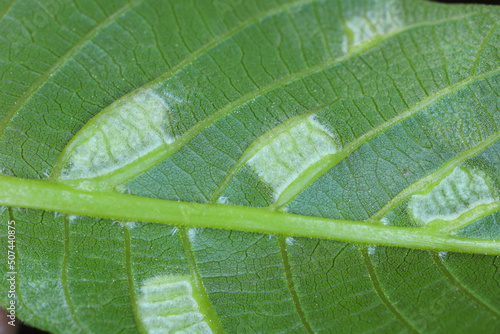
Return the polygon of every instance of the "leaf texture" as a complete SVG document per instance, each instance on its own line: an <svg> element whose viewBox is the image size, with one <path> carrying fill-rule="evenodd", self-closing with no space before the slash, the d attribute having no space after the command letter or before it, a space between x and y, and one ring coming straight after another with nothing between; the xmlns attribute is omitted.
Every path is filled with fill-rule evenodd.
<svg viewBox="0 0 500 334"><path fill-rule="evenodd" d="M16 264L14 270L2 269L0 304L8 306L9 272L16 271L16 313L23 321L54 333L494 333L500 331L500 129L500 11L497 7L446 5L411 0L286 0L264 1L219 0L211 1L98 0L0 1L0 206L1 221L16 221ZM8 230L0 230L0 243L7 246Z"/></svg>

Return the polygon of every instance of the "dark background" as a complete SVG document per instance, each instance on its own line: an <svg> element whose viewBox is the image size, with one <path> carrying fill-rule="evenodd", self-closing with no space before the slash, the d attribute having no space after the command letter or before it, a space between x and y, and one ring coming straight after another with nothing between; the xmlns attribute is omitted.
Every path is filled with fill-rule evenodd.
<svg viewBox="0 0 500 334"><path fill-rule="evenodd" d="M500 5L500 0L486 0L482 1L478 0L474 1L475 0L465 0L461 1L453 0L439 0L441 1L433 0L429 0L433 2L450 3L458 3L477 4L489 4Z"/></svg>
<svg viewBox="0 0 500 334"><path fill-rule="evenodd" d="M485 0L481 1L477 0L461 0L463 1L455 0L439 0L441 1L431 0L435 2L450 3L457 3L480 4L491 4L500 5L500 0ZM36 329L24 324L20 323L18 320L16 326L18 329L17 333L20 334L50 334L50 333Z"/></svg>

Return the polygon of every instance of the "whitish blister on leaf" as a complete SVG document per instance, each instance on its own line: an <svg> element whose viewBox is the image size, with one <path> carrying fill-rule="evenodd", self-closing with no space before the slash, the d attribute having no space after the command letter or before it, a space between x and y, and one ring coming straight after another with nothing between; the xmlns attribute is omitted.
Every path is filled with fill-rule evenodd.
<svg viewBox="0 0 500 334"><path fill-rule="evenodd" d="M490 179L486 173L480 170L466 168L459 166L428 193L423 195L413 195L409 202L408 207L414 220L421 224L425 224L438 219L446 221L454 220L464 213L471 210L479 205L492 203L498 200L495 189Z"/></svg>
<svg viewBox="0 0 500 334"><path fill-rule="evenodd" d="M248 166L255 172L262 181L266 183L274 190L273 195L275 201L288 185L289 185L309 167L325 156L338 152L338 145L331 133L315 119L315 115L311 115L274 137L251 158L247 162Z"/></svg>
<svg viewBox="0 0 500 334"><path fill-rule="evenodd" d="M213 333L205 320L205 315L200 312L198 304L193 296L193 289L190 276L180 276L182 275L170 276L167 275L154 277L143 282L137 301L137 315L139 320L148 333L209 333Z"/></svg>
<svg viewBox="0 0 500 334"><path fill-rule="evenodd" d="M77 135L66 153L67 157L65 165L61 175L63 179L72 179L91 178L107 174L121 168L126 165L147 154L162 145L172 143L175 139L171 131L170 118L170 111L172 103L183 103L180 99L167 95L168 99L160 96L154 91L150 89L140 89L124 99L120 99L115 103L105 109L87 124Z"/></svg>
<svg viewBox="0 0 500 334"><path fill-rule="evenodd" d="M346 52L360 44L379 35L387 34L387 33L404 25L398 14L397 7L394 1L385 1L381 3L372 3L379 8L368 8L364 15L357 15L346 18L344 26L345 31L343 47L343 51Z"/></svg>

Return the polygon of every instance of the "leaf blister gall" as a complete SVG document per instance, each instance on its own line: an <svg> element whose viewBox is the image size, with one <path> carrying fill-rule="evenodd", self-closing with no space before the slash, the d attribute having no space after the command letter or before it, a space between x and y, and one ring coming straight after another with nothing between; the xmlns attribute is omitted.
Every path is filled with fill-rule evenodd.
<svg viewBox="0 0 500 334"><path fill-rule="evenodd" d="M205 320L205 315L200 312L198 304L193 296L193 287L189 276L172 276L166 275L151 278L143 282L140 288L140 293L137 300L138 314L139 319L148 333L173 333L184 331L187 333L213 333Z"/></svg>
<svg viewBox="0 0 500 334"><path fill-rule="evenodd" d="M339 149L334 135L327 130L323 125L316 120L314 114L293 125L289 128L270 139L268 143L259 149L253 157L247 161L247 165L258 175L261 180L272 187L274 191L273 196L275 201L285 188L291 184L300 174L323 157L327 155L335 154Z"/></svg>
<svg viewBox="0 0 500 334"><path fill-rule="evenodd" d="M3 219L19 220L19 318L54 333L135 331L155 333L142 323L164 322L160 331L173 331L169 321L175 319L186 326L196 317L159 314L153 322L156 301L141 310L141 285L155 277L186 293L187 307L197 309L213 332L429 332L499 332L498 270L500 201L474 206L453 221L414 222L407 205L413 195L425 195L459 165L474 166L496 181L499 173L498 90L500 83L498 49L499 18L497 9L478 6L444 6L415 0L343 0L227 1L223 21L213 15L218 5L211 1L185 2L123 0L73 3L69 0L56 0L67 5L46 23L47 30L32 26L29 46L11 37L5 40L0 110L0 166L13 177L0 175L0 204L14 208L1 211ZM33 0L11 1L0 12L4 30L20 31L31 15L44 10ZM320 124L312 124L311 151L296 149L289 130L314 112ZM303 170L304 156L331 139L341 147ZM259 171L247 162L271 148L279 172ZM164 111L153 125L141 127L135 115L151 121L150 112L141 108ZM465 160L482 155L483 166ZM456 234L462 226L471 227L472 232ZM134 103L140 91L148 101ZM112 100L131 92L100 113ZM93 150L100 145L102 157ZM9 301L0 296L2 306Z"/></svg>
<svg viewBox="0 0 500 334"><path fill-rule="evenodd" d="M414 220L422 224L427 224L435 220L440 220L451 221L480 205L493 203L498 200L497 192L492 183L488 175L483 171L459 166L449 175L427 193L422 195L413 195L408 204L408 208Z"/></svg>
<svg viewBox="0 0 500 334"><path fill-rule="evenodd" d="M164 144L172 144L175 140L171 128L170 111L172 103L182 103L182 101L170 95L164 98L151 89L139 89L127 98L121 99L104 110L88 123L90 124L82 129L72 142L65 166L61 173L63 179L71 179L92 178L112 172L138 159Z"/></svg>
<svg viewBox="0 0 500 334"><path fill-rule="evenodd" d="M401 19L398 15L394 1L386 1L381 3L379 8L368 9L364 16L360 16L354 15L346 19L344 27L345 33L343 45L343 51L347 52L366 41L379 35L385 34L404 25Z"/></svg>

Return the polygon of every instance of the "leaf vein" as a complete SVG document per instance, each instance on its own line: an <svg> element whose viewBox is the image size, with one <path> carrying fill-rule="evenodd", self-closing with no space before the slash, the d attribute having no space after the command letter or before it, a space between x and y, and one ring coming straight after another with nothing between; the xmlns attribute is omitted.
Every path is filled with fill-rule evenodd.
<svg viewBox="0 0 500 334"><path fill-rule="evenodd" d="M500 72L500 68L476 76L465 79L443 89L431 95L395 117L383 123L362 135L347 145L340 151L332 155L326 155L319 161L318 165L312 166L313 170L307 170L292 183L288 188L283 191L282 196L278 199L276 203L271 206L272 209L279 209L285 205L293 199L312 183L362 145L381 133L386 130L408 118L435 102L439 99L460 89L473 82L479 81L494 75Z"/></svg>
<svg viewBox="0 0 500 334"><path fill-rule="evenodd" d="M429 252L433 260L439 269L451 284L456 287L459 291L474 303L484 309L492 315L497 319L500 319L500 311L494 308L482 300L472 292L468 289L460 282L458 280L448 269L439 256L436 252Z"/></svg>
<svg viewBox="0 0 500 334"><path fill-rule="evenodd" d="M403 325L412 333L419 333L408 320L404 318L402 314L397 310L393 304L388 298L382 289L378 277L377 273L376 273L370 258L366 246L360 249L366 268L368 272L368 275L377 294L380 299L386 307L395 317L399 322Z"/></svg>
<svg viewBox="0 0 500 334"><path fill-rule="evenodd" d="M71 317L72 321L85 333L91 333L80 321L77 316L73 302L71 296L69 289L68 277L69 263L70 251L69 247L70 237L70 225L69 219L66 215L64 218L64 240L63 238L64 246L64 253L63 260L61 266L61 283L63 290L64 299L68 307Z"/></svg>
<svg viewBox="0 0 500 334"><path fill-rule="evenodd" d="M2 9L0 12L0 19L2 18L7 14L11 7L15 4L17 0L10 0Z"/></svg>
<svg viewBox="0 0 500 334"><path fill-rule="evenodd" d="M126 272L128 289L131 303L131 306L134 317L135 322L139 333L147 333L147 331L144 327L138 316L137 301L136 294L134 290L134 280L132 272L131 253L131 239L130 232L128 228L125 224L122 224L122 232L124 240L125 260L125 268L124 268Z"/></svg>
<svg viewBox="0 0 500 334"><path fill-rule="evenodd" d="M37 319L42 323L46 323L44 319L40 318L24 301L23 295L20 293L21 279L22 275L18 274L20 273L20 269L18 257L18 252L16 252L15 257L14 269L15 271L15 292L17 300L22 307L28 311L33 317ZM9 214L10 221L11 220L15 220L12 208L10 207L8 208Z"/></svg>
<svg viewBox="0 0 500 334"><path fill-rule="evenodd" d="M179 227L179 234L185 251L188 264L190 268L193 282L193 287L198 294L199 300L204 306L199 308L203 310L201 312L205 315L207 319L207 323L214 332L215 333L224 333L224 330L220 322L216 312L212 305L205 288L200 274L197 266L191 242L189 238L188 232L188 228L184 227Z"/></svg>
<svg viewBox="0 0 500 334"><path fill-rule="evenodd" d="M296 291L290 264L286 242L286 237L282 235L278 237L278 241L285 274L287 284L294 306L302 324L305 329L308 333L314 333L312 328L308 321L305 313L303 309L298 295Z"/></svg>
<svg viewBox="0 0 500 334"><path fill-rule="evenodd" d="M390 226L364 221L330 219L270 211L266 208L231 206L172 201L111 192L86 191L42 180L24 179L4 175L0 175L0 205L48 210L72 214L131 221L143 221L182 226L210 228L289 235L344 241L356 243L383 245L430 250L500 255L500 244L494 239L463 238L451 235L443 235L423 229Z"/></svg>
<svg viewBox="0 0 500 334"><path fill-rule="evenodd" d="M405 199L414 193L435 185L441 181L452 172L451 171L464 161L476 155L490 146L500 139L500 131L482 141L477 145L465 151L461 154L448 161L444 165L434 172L408 186L399 193L388 202L378 211L369 218L369 220L377 221L384 217L389 212L402 202Z"/></svg>
<svg viewBox="0 0 500 334"><path fill-rule="evenodd" d="M488 32L485 36L478 49L473 65L471 69L470 76L473 76L478 68L480 59L486 48L486 46L493 36L495 31L498 26L499 22L494 23Z"/></svg>
<svg viewBox="0 0 500 334"><path fill-rule="evenodd" d="M425 21L403 27L367 41L353 48L347 53L337 58L331 59L281 78L273 82L247 94L229 103L209 116L198 122L177 139L174 143L161 145L155 149L123 167L93 180L98 183L102 181L103 187L121 184L133 178L156 165L176 152L186 144L199 133L219 119L234 110L244 105L253 99L268 92L319 72L328 68L334 67L374 47L387 40L404 32L421 27L456 21L478 13L471 13L432 22ZM383 124L385 126L389 127L416 112L420 105L432 102L453 89L476 79L482 78L500 71L498 69L482 75L470 78L446 88L422 101L412 108ZM153 85L166 78L185 65L185 62L190 61L204 50L199 49L164 75L147 85ZM360 144L378 133L383 131L386 127L379 127L358 138L350 146ZM53 174L59 173L64 161L65 152L71 149L71 144L65 148L54 168ZM202 49L207 49L213 46L210 42Z"/></svg>
<svg viewBox="0 0 500 334"><path fill-rule="evenodd" d="M90 31L78 42L62 56L29 87L14 104L7 113L4 118L0 123L0 137L3 135L7 128L10 121L24 104L41 86L47 82L51 75L64 65L67 60L73 56L93 37L116 18L138 3L144 0L133 0L122 7L113 14L104 20Z"/></svg>

